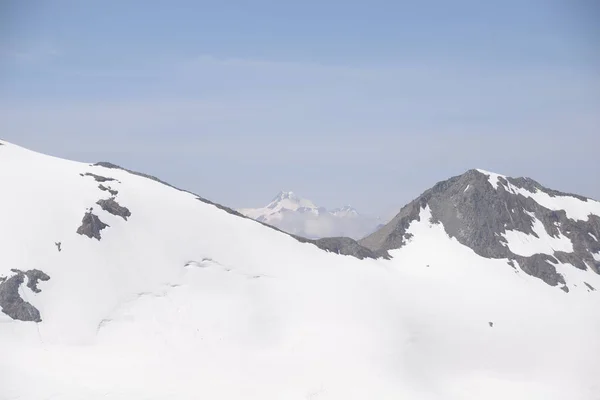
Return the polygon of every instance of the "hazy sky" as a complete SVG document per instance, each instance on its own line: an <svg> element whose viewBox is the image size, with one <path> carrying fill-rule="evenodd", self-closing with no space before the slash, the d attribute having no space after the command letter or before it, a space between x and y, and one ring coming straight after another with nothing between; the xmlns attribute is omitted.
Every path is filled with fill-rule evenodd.
<svg viewBox="0 0 600 400"><path fill-rule="evenodd" d="M600 198L600 11L594 0L414 1L127 1L5 1L0 2L0 138L41 152L82 161L107 160L154 175L213 200L233 207L265 205L281 189L294 191L322 206L334 207L350 203L363 212L388 214L437 182L474 167L515 176L530 176L551 187Z"/></svg>

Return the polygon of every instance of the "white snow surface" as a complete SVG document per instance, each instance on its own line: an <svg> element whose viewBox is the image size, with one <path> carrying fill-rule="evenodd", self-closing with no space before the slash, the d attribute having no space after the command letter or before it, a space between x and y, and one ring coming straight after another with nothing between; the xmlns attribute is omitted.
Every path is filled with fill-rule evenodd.
<svg viewBox="0 0 600 400"><path fill-rule="evenodd" d="M458 399L597 400L600 389L600 335L599 294L577 287L567 294L507 265L507 260L486 260L447 236L441 225L430 225L427 208L409 230L414 236L404 248L392 251L393 260L362 260L325 252L248 219L239 218L198 200L192 195L129 173L48 157L8 144L0 147L0 184L4 191L0 199L0 275L9 276L11 268L44 270L52 279L40 283L37 295L22 285L23 297L40 310L43 321L39 324L14 321L0 312L0 398L5 399L310 399ZM119 191L115 200L132 211L128 221L102 211L94 202L108 196L91 177L79 176L87 171L120 180L103 184ZM87 207L91 208L108 225L99 241L75 234ZM600 277L590 271L577 271L587 283L600 288ZM63 243L59 253L54 242Z"/></svg>
<svg viewBox="0 0 600 400"><path fill-rule="evenodd" d="M571 240L560 233L558 237L552 236L547 232L542 222L533 215L535 214L526 212L533 220L532 230L538 235L536 236L515 230L508 230L503 235L507 242L507 246L513 253L527 257L540 253L552 255L556 251L563 251L569 253L573 252L573 244Z"/></svg>

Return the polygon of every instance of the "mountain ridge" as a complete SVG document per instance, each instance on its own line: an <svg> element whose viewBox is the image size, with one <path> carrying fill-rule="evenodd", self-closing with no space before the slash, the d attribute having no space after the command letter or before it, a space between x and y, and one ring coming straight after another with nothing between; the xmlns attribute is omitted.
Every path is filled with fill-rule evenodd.
<svg viewBox="0 0 600 400"><path fill-rule="evenodd" d="M581 270L591 269L599 274L600 263L593 254L600 253L600 241L593 239L600 237L600 202L580 196L546 188L531 178L513 178L477 169L471 169L463 174L438 183L405 206L391 221L378 231L360 240L360 244L372 250L390 250L400 248L411 238L404 235L412 222L419 219L419 212L427 206L431 207L433 222L442 224L448 235L474 250L478 254L487 258L505 258L518 263L521 269L553 286L562 285L563 290L569 290L563 278L556 270L555 264L560 263L570 264ZM521 254L516 250L511 250L509 241L505 237L508 232L518 232L538 238L545 233L552 238L566 237L575 244L571 251L558 250L531 254ZM552 198L561 203L579 201L581 207L588 210L570 215L558 205L553 205ZM542 224L542 232L534 232L534 223L539 219ZM579 219L584 217L587 211L587 220Z"/></svg>

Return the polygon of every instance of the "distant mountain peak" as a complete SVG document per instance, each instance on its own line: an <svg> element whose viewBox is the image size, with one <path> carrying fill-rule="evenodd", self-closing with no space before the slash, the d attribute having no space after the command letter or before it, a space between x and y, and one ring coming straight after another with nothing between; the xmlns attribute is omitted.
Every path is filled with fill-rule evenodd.
<svg viewBox="0 0 600 400"><path fill-rule="evenodd" d="M271 225L290 233L311 238L317 238L329 236L350 236L358 239L372 232L382 223L381 219L360 215L356 209L349 205L334 209L330 211L323 207L319 207L309 200L301 197L291 191L280 191L267 206L260 208L246 208L237 210L246 216Z"/></svg>
<svg viewBox="0 0 600 400"><path fill-rule="evenodd" d="M358 216L359 214L357 210L350 205L347 205L340 208L337 208L331 211L332 214L336 216L342 217L343 216Z"/></svg>

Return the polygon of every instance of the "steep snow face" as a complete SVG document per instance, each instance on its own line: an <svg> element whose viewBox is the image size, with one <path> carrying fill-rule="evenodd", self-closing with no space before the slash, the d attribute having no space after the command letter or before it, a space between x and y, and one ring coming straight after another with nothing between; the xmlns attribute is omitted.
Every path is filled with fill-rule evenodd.
<svg viewBox="0 0 600 400"><path fill-rule="evenodd" d="M378 218L362 215L349 205L329 211L325 208L316 206L312 201L299 197L292 192L281 191L267 206L260 208L249 208L237 209L240 213L248 217L273 226L292 234L312 238L334 237L347 236L355 239L359 239L374 231L382 221Z"/></svg>
<svg viewBox="0 0 600 400"><path fill-rule="evenodd" d="M409 223L407 245L394 251L392 260L361 259L329 253L248 219L238 217L200 201L195 196L130 173L47 157L7 144L0 147L0 184L4 191L0 199L0 275L9 279L20 271L40 270L50 278L30 271L18 288L19 296L40 311L41 322L23 322L0 312L0 398L37 399L284 399L424 399L597 399L600 366L600 317L598 313L598 276L580 274L580 284L567 294L508 265L508 259L487 260L446 234L443 225L431 223L432 211L428 206L419 211L419 220ZM127 219L104 209L97 202L114 196L113 200L130 211ZM90 224L91 236L76 233L89 212L105 225Z"/></svg>

